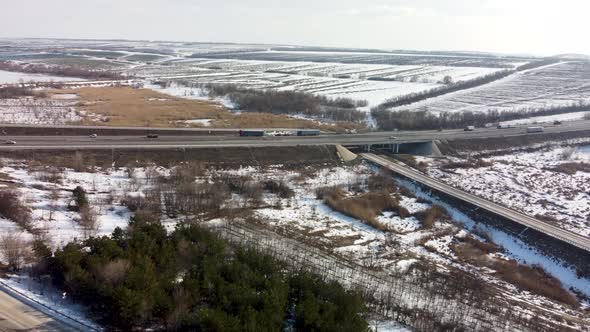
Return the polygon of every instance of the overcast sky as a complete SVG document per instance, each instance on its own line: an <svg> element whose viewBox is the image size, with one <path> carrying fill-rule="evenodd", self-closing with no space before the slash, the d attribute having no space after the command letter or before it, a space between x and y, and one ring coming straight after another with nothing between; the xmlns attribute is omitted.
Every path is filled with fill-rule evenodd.
<svg viewBox="0 0 590 332"><path fill-rule="evenodd" d="M289 0L52 0L38 0L18 1L2 0L0 15L0 37L110 38L129 39L262 43L397 49L440 50L464 50L546 54L569 53L590 53L589 30L590 0Z"/></svg>

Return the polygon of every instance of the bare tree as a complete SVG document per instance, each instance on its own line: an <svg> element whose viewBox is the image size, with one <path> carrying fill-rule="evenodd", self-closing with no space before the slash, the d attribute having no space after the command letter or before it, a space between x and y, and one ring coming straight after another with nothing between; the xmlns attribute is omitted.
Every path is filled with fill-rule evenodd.
<svg viewBox="0 0 590 332"><path fill-rule="evenodd" d="M129 270L131 266L130 262L125 259L115 259L115 260L108 262L99 273L102 280L112 286L116 286L122 281Z"/></svg>
<svg viewBox="0 0 590 332"><path fill-rule="evenodd" d="M97 231L98 231L99 225L96 213L91 206L86 205L86 206L81 207L80 212L80 216L78 220L78 224L79 224L83 231L83 236L87 238L96 235Z"/></svg>
<svg viewBox="0 0 590 332"><path fill-rule="evenodd" d="M49 221L54 220L54 214L57 210L59 207L59 199L60 197L59 190L55 189L53 189L50 194L49 213Z"/></svg>
<svg viewBox="0 0 590 332"><path fill-rule="evenodd" d="M72 167L75 171L80 172L85 171L86 169L86 167L82 153L77 151L73 156L72 163Z"/></svg>
<svg viewBox="0 0 590 332"><path fill-rule="evenodd" d="M21 269L26 257L27 253L26 247L27 245L25 241L21 235L14 233L10 233L3 236L0 240L0 247L2 250L3 255L7 262L9 266L13 271L17 271Z"/></svg>

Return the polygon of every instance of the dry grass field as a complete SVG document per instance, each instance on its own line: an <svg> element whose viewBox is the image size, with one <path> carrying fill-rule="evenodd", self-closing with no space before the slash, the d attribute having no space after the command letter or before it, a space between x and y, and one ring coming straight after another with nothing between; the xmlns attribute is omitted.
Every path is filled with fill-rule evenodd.
<svg viewBox="0 0 590 332"><path fill-rule="evenodd" d="M264 113L249 113L233 114L221 105L213 102L185 99L171 96L147 89L136 89L129 87L86 87L69 90L55 90L51 92L54 96L61 94L75 94L79 96L77 110L86 113L80 124L87 125L97 125L97 118L103 118L107 121L99 121L100 125L113 126L185 127L200 127L204 125L198 122L190 123L184 121L204 119L202 120L210 120L209 127L216 128L314 128L335 131L346 129L359 129L360 124L339 123L333 126L329 125L323 125L314 121L290 118L284 115L275 115Z"/></svg>

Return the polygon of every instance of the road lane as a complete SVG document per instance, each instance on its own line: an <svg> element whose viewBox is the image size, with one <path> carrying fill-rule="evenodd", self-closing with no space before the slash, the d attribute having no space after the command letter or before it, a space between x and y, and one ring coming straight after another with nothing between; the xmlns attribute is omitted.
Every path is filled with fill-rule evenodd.
<svg viewBox="0 0 590 332"><path fill-rule="evenodd" d="M52 332L75 331L79 331L81 330L74 329L61 323L28 305L21 302L0 290L0 331L47 331Z"/></svg>
<svg viewBox="0 0 590 332"><path fill-rule="evenodd" d="M359 134L325 134L318 136L305 137L287 136L241 137L235 135L205 136L167 135L154 139L149 139L144 136L125 135L121 136L99 136L95 139L84 136L3 136L0 140L2 144L2 139L16 141L15 145L0 144L0 149L8 150L61 149L106 149L117 148L126 149L130 148L149 149L229 147L252 147L338 144L349 145L383 144L398 143L425 142L435 140L477 139L531 135L540 135L590 130L590 121L579 121L567 125L546 127L545 133L528 134L525 128L512 128L506 129L486 128L466 132L461 130L433 131L374 132Z"/></svg>

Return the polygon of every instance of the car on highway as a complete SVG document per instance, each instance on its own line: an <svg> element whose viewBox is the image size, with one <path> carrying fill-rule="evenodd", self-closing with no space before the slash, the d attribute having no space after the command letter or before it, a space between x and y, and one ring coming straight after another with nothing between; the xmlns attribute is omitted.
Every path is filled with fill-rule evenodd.
<svg viewBox="0 0 590 332"><path fill-rule="evenodd" d="M88 136L90 137L88 138L93 138L91 139L97 138L97 134L92 134Z"/></svg>
<svg viewBox="0 0 590 332"><path fill-rule="evenodd" d="M468 126L464 128L464 131L474 131L475 129L475 127L473 126Z"/></svg>
<svg viewBox="0 0 590 332"><path fill-rule="evenodd" d="M6 140L4 143L4 144L9 145L15 145L16 143L15 141L11 140Z"/></svg>
<svg viewBox="0 0 590 332"><path fill-rule="evenodd" d="M389 139L394 140L398 139L398 137L394 136L390 136Z"/></svg>
<svg viewBox="0 0 590 332"><path fill-rule="evenodd" d="M157 134L156 134L150 133L152 134L148 134L146 137L150 139L155 139L159 137Z"/></svg>
<svg viewBox="0 0 590 332"><path fill-rule="evenodd" d="M497 129L506 129L515 128L515 126L513 125L503 124L501 124L497 126Z"/></svg>
<svg viewBox="0 0 590 332"><path fill-rule="evenodd" d="M561 125L562 123L562 121L558 120L556 120L552 123L555 125Z"/></svg>

